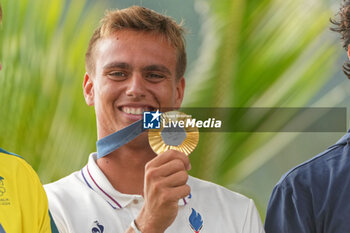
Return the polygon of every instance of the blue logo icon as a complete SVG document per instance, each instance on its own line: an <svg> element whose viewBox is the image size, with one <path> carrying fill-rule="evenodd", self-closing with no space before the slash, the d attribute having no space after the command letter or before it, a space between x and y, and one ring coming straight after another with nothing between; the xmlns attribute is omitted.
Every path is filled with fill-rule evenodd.
<svg viewBox="0 0 350 233"><path fill-rule="evenodd" d="M104 226L100 224L99 223L98 221L94 221L93 226L91 232L94 233L103 233L104 231Z"/></svg>
<svg viewBox="0 0 350 233"><path fill-rule="evenodd" d="M192 208L192 212L189 218L190 225L192 229L195 233L199 233L203 226L203 221L201 215L198 213Z"/></svg>
<svg viewBox="0 0 350 233"><path fill-rule="evenodd" d="M160 118L161 114L158 109L156 112L144 112L143 119L143 128L146 129L159 129L161 127L161 123Z"/></svg>

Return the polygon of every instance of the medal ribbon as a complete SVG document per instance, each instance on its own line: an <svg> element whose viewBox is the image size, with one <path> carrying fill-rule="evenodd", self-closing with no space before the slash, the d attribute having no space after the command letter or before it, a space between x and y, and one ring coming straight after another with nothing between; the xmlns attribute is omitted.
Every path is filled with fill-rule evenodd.
<svg viewBox="0 0 350 233"><path fill-rule="evenodd" d="M97 158L101 158L109 154L120 147L127 143L131 141L143 132L146 129L143 129L143 120L139 120L128 126L99 140L96 142L97 150Z"/></svg>

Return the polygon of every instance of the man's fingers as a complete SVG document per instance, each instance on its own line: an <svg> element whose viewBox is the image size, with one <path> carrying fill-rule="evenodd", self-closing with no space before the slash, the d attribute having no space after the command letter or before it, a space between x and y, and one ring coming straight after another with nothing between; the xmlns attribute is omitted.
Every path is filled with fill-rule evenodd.
<svg viewBox="0 0 350 233"><path fill-rule="evenodd" d="M158 168L159 170L159 176L166 177L173 174L178 172L181 171L186 171L185 165L182 160L176 159L174 160L172 160L162 165Z"/></svg>
<svg viewBox="0 0 350 233"><path fill-rule="evenodd" d="M157 198L157 202L161 205L171 205L176 203L177 206L178 199L179 200L186 197L190 194L191 188L190 190L190 186L186 185L182 185L184 186L180 186L172 188L168 188L163 191L164 192L159 193L158 197Z"/></svg>
<svg viewBox="0 0 350 233"><path fill-rule="evenodd" d="M176 173L169 176L165 179L164 179L167 183L168 187L175 187L182 186L186 184L188 179L188 173L185 171L180 171Z"/></svg>
<svg viewBox="0 0 350 233"><path fill-rule="evenodd" d="M162 153L156 157L146 164L146 170L152 167L159 167L164 164L167 163L172 160L176 160L177 159L182 161L186 170L189 170L190 168L190 162L188 156L187 156L182 152L174 150L169 150L163 153Z"/></svg>
<svg viewBox="0 0 350 233"><path fill-rule="evenodd" d="M186 185L181 186L177 187L176 187L169 189L168 195L171 200L178 201L178 200L186 197L190 194L191 190L190 186Z"/></svg>
<svg viewBox="0 0 350 233"><path fill-rule="evenodd" d="M176 160L169 163L168 163L159 168L151 168L148 170L146 170L145 177L146 184L157 183L158 188L163 188L174 187L186 184L186 183L188 179L188 173L184 169L181 161L177 160L179 162L176 162ZM175 169L175 165L179 167L179 169Z"/></svg>

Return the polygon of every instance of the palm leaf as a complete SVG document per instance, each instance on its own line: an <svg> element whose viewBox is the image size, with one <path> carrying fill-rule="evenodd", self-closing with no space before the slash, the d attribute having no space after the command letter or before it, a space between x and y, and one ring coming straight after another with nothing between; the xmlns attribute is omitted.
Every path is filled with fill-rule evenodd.
<svg viewBox="0 0 350 233"><path fill-rule="evenodd" d="M82 75L84 74L84 55L92 30L97 26L98 20L104 12L103 4L88 4L84 1L64 1L60 0L50 1L37 0L29 1L22 0L18 1L2 1L4 15L2 32L0 36L1 44L1 58L3 69L0 73L0 84L2 88L0 95L0 117L1 121L0 134L0 143L2 147L8 148L24 156L39 173L45 182L54 180L68 174L73 170L85 163L87 154L94 150L95 136L95 126L93 110L86 107L81 90Z"/></svg>
<svg viewBox="0 0 350 233"><path fill-rule="evenodd" d="M186 106L193 107L298 107L305 106L308 102L324 84L334 71L333 67L336 57L337 45L326 32L329 25L329 19L332 14L324 3L305 4L305 1L294 0L280 1L276 0L262 1L212 1L207 9L211 9L212 18L207 21L205 33L212 33L217 37L204 44L201 56L209 58L207 51L215 51L215 57L206 60L202 59L198 65L202 68L204 63L206 68L204 73L197 69L189 83L187 93L191 93L189 98L185 99ZM191 156L192 163L201 165L193 169L192 173L197 176L209 179L227 186L244 178L240 174L244 168L241 161L250 161L255 169L259 168L249 158L262 146L273 138L274 133L241 133L237 132L222 134L201 134L200 145ZM239 115L231 114L229 121L244 123L248 119L242 119ZM266 125L267 121L257 122L256 128Z"/></svg>

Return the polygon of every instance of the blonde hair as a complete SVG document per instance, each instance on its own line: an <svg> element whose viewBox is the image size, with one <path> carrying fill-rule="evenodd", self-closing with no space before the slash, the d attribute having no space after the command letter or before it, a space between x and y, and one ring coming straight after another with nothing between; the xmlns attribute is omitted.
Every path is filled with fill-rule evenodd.
<svg viewBox="0 0 350 233"><path fill-rule="evenodd" d="M187 62L186 57L184 33L184 29L181 24L177 24L172 18L158 13L152 10L138 6L133 6L125 9L108 11L102 19L98 28L94 32L90 40L85 59L86 61L86 69L88 73L94 74L95 70L95 63L93 55L95 45L99 39L104 38L118 31L129 29L145 32L155 33L164 36L172 46L176 49L177 53L176 76L178 78L182 77L185 72Z"/></svg>

